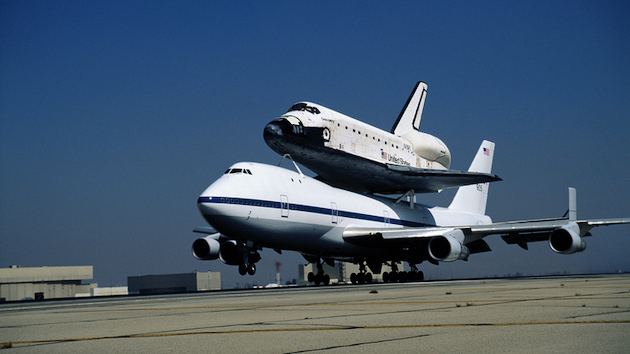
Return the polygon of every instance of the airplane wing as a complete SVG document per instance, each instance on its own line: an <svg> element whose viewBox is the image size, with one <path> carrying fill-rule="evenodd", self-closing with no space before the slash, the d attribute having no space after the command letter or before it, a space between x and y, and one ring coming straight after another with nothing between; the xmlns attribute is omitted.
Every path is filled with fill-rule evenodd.
<svg viewBox="0 0 630 354"><path fill-rule="evenodd" d="M528 220L464 226L442 227L396 228L369 229L365 228L349 228L344 231L343 236L344 240L353 244L365 246L381 246L385 247L389 245L412 246L429 242L432 238L449 234L456 230L461 230L464 236L462 244L470 249L470 253L477 253L490 251L489 247L482 238L491 235L500 235L507 244L516 244L527 250L527 242L547 241L555 230L572 230L568 234L573 233L580 237L591 236L589 231L594 227L630 223L630 218L579 220L572 220L568 218Z"/></svg>
<svg viewBox="0 0 630 354"><path fill-rule="evenodd" d="M217 233L218 232L214 229L210 227L198 227L194 229L193 232L198 233L210 235Z"/></svg>

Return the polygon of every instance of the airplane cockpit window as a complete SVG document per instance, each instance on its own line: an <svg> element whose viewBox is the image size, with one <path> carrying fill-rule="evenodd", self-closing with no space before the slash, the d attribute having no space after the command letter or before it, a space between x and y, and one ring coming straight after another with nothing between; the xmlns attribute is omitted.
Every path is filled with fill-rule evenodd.
<svg viewBox="0 0 630 354"><path fill-rule="evenodd" d="M306 111L315 114L319 114L321 113L318 108L313 106L309 106L305 103L298 103L294 105L286 112L299 111Z"/></svg>
<svg viewBox="0 0 630 354"><path fill-rule="evenodd" d="M251 171L248 169L235 168L233 169L229 169L223 174L244 174L253 175Z"/></svg>

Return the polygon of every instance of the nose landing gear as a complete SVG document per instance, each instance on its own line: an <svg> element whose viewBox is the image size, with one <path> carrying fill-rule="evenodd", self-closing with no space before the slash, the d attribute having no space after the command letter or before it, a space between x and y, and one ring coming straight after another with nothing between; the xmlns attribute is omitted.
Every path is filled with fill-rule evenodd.
<svg viewBox="0 0 630 354"><path fill-rule="evenodd" d="M242 252L243 257L241 262L239 265L239 274L242 275L247 275L245 274L254 275L256 272L256 267L255 263L259 261L261 258L260 254L256 250L255 248L251 247L246 247L246 251Z"/></svg>

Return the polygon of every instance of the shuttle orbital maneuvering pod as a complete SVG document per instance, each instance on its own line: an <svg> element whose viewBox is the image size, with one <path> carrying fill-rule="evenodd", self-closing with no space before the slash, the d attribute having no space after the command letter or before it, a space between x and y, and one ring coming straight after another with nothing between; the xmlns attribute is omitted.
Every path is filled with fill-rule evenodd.
<svg viewBox="0 0 630 354"><path fill-rule="evenodd" d="M388 133L318 105L304 102L294 105L289 112L266 126L264 133L267 144L279 154L291 153L296 171L259 163L242 162L234 164L199 196L197 203L200 213L211 227L198 227L193 231L207 235L192 242L193 257L202 260L220 259L227 264L237 266L241 275L254 274L263 248L300 252L309 263L317 264L317 273L309 273L309 282L329 284L330 278L323 272L323 264L341 261L359 264L360 273L351 275L352 282L366 283L372 282L372 273L380 274L384 264L392 267L392 272L383 274L383 281L423 280L423 274L416 266L424 261L436 264L468 259L469 255L492 250L483 238L497 234L506 242L527 249L529 242L546 241L555 253L570 254L586 250L584 237L591 236L590 229L599 226L630 223L630 217L613 219L577 219L576 189L569 188L569 211L566 217L493 223L485 213L489 182L501 179L490 173L496 144L483 140L467 172L449 171L450 153L439 139L417 131L426 94L426 84L418 83L392 130ZM450 187L459 187L449 207L416 204L412 194L416 192L433 192ZM303 175L295 161L302 163L320 175L316 179ZM400 262L407 262L412 272L398 271ZM405 193L400 198L390 198L381 194Z"/></svg>
<svg viewBox="0 0 630 354"><path fill-rule="evenodd" d="M308 102L295 103L288 112L268 124L264 130L264 139L273 150L281 155L288 154L297 162L307 167L318 174L318 179L330 185L358 192L389 194L413 192L418 193L437 192L443 189L501 180L496 175L474 171L463 172L450 170L451 156L448 147L437 137L418 131L427 92L427 84L418 81L390 132L385 131L352 118L320 105Z"/></svg>

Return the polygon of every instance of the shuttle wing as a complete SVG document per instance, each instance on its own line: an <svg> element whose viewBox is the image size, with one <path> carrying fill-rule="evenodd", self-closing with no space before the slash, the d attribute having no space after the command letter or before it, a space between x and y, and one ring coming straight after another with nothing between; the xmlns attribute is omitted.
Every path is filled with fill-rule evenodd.
<svg viewBox="0 0 630 354"><path fill-rule="evenodd" d="M499 181L503 180L495 174L449 170L434 170L388 164L384 165L365 161L354 164L349 163L334 170L324 171L317 178L326 183L337 187L360 192L388 194L404 193L412 189L417 193L433 193L446 189L469 185ZM346 178L351 172L354 178Z"/></svg>
<svg viewBox="0 0 630 354"><path fill-rule="evenodd" d="M388 164L387 169L392 172L387 174L385 182L389 180L392 185L384 185L375 187L375 193L396 193L392 190L405 191L411 189L418 191L438 191L449 188L453 188L461 186L499 181L503 180L496 175L489 173L449 170L436 170L424 169L413 167Z"/></svg>

